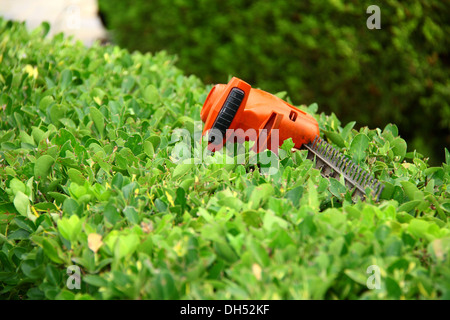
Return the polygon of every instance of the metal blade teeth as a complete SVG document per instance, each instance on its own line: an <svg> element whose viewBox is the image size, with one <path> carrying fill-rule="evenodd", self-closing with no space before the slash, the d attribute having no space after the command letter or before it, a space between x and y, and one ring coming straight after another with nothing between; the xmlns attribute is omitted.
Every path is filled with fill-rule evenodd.
<svg viewBox="0 0 450 320"><path fill-rule="evenodd" d="M319 150L322 155L324 155L324 151L326 147L327 146L323 143L323 139L321 142L320 149L321 150Z"/></svg>
<svg viewBox="0 0 450 320"><path fill-rule="evenodd" d="M376 190L377 184L378 183L377 179L373 179L371 186L371 189Z"/></svg>
<svg viewBox="0 0 450 320"><path fill-rule="evenodd" d="M339 154L337 158L336 166L338 169L341 165L343 160L343 155L341 154Z"/></svg>
<svg viewBox="0 0 450 320"><path fill-rule="evenodd" d="M357 182L360 186L361 185L363 180L364 180L364 177L369 173L364 171L363 171L360 177Z"/></svg>
<svg viewBox="0 0 450 320"><path fill-rule="evenodd" d="M379 190L377 192L375 196L376 197L376 201L379 201L379 199L385 186L379 182L379 187L378 185Z"/></svg>
<svg viewBox="0 0 450 320"><path fill-rule="evenodd" d="M342 172L343 169L348 161L348 159L344 156L342 156L342 160L340 166L337 168Z"/></svg>
<svg viewBox="0 0 450 320"><path fill-rule="evenodd" d="M331 160L334 165L336 164L338 156L339 156L339 154L338 150L335 149L334 152L332 159L333 160Z"/></svg>
<svg viewBox="0 0 450 320"><path fill-rule="evenodd" d="M363 181L362 182L362 186L365 188L367 185L368 179L370 179L370 174L368 171Z"/></svg>
<svg viewBox="0 0 450 320"><path fill-rule="evenodd" d="M347 160L344 156L338 168L342 173L343 171L343 170L345 167L348 160L348 158Z"/></svg>
<svg viewBox="0 0 450 320"><path fill-rule="evenodd" d="M331 154L332 154L334 148L330 145L329 146L327 149L327 154L328 158L331 158Z"/></svg>
<svg viewBox="0 0 450 320"><path fill-rule="evenodd" d="M327 157L328 149L329 151L329 146L326 144L325 143L322 151L322 154Z"/></svg>
<svg viewBox="0 0 450 320"><path fill-rule="evenodd" d="M351 177L351 173L352 174L355 167L355 165L356 164L352 163L347 173L349 177L350 175Z"/></svg>
<svg viewBox="0 0 450 320"><path fill-rule="evenodd" d="M384 188L384 185L372 176L368 171L364 170L358 165L344 155L337 149L318 136L316 136L312 142L306 144L309 150L321 157L323 161L336 172L343 175L346 180L360 191L360 193L365 194L365 189L369 187L372 191L372 194L375 198L379 202L379 198Z"/></svg>
<svg viewBox="0 0 450 320"><path fill-rule="evenodd" d="M350 178L355 181L356 181L356 180L359 175L361 171L361 168L360 167L356 167L356 169L354 175Z"/></svg>
<svg viewBox="0 0 450 320"><path fill-rule="evenodd" d="M313 140L311 144L310 142L311 147L315 148L316 143L318 139L318 136L316 136L314 140Z"/></svg>
<svg viewBox="0 0 450 320"><path fill-rule="evenodd" d="M317 144L319 143L320 139L321 138L317 136L315 140L314 141L314 148L317 148Z"/></svg>
<svg viewBox="0 0 450 320"><path fill-rule="evenodd" d="M371 188L372 190L373 184L374 179L371 175L367 183L367 184L369 187L370 188Z"/></svg>

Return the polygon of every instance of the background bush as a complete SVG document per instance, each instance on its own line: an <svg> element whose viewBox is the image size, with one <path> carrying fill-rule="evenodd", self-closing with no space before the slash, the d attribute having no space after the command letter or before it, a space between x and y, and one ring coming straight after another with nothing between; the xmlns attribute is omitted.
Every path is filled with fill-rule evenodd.
<svg viewBox="0 0 450 320"><path fill-rule="evenodd" d="M187 72L199 75L206 83L222 83L228 81L228 75L238 76L257 86L272 92L286 91L296 104L318 102L322 110L335 113L345 122L356 120L360 125L383 126L390 122L396 123L411 145L432 157L433 164L444 160L444 146L450 145L450 22L450 5L441 0L404 2L400 1L345 1L231 0L227 1L211 0L192 1L188 0L167 1L163 0L100 0L100 7L116 42L133 50L150 51L168 50L179 57L179 66ZM378 4L381 9L381 30L368 30L366 8L372 4Z"/></svg>
<svg viewBox="0 0 450 320"><path fill-rule="evenodd" d="M317 114L318 105L299 106L318 120L322 132L337 145L348 158L358 158L362 167L369 170L386 185L381 202L375 203L372 198L354 203L349 192L339 180L323 178L307 158L305 150L291 153L292 142L286 141L279 153L277 175L265 176L251 164L223 164L219 151L199 164L175 162L171 152L182 143L176 129L188 129L192 139L193 121L199 119L200 109L210 89L193 76L187 77L174 66L174 58L163 53L151 54L132 53L115 46L85 48L81 43L73 44L61 34L51 40L43 38L49 27L45 24L28 34L24 25L0 20L0 208L0 299L398 299L450 299L450 153L446 152L446 164L432 168L417 152L409 152L395 125L387 125L384 129L354 128L354 121L344 126L335 115ZM367 289L367 267L378 265L381 272L381 289ZM81 269L81 289L69 290L67 268L73 264Z"/></svg>

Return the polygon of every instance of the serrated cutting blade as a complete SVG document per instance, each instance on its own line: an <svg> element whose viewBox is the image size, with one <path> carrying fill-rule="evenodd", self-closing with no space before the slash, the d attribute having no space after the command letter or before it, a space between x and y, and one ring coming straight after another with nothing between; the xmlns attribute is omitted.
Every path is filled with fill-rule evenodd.
<svg viewBox="0 0 450 320"><path fill-rule="evenodd" d="M349 189L354 189L354 194L364 199L366 195L366 190L368 187L371 191L371 195L378 201L381 194L384 188L384 185L374 178L371 175L368 171L364 170L358 165L349 159L328 143L319 137L317 136L312 142L303 145L308 151L308 158L314 161L315 160L316 168L320 169L323 176L327 178L332 177L339 179L340 175L344 177L346 185Z"/></svg>

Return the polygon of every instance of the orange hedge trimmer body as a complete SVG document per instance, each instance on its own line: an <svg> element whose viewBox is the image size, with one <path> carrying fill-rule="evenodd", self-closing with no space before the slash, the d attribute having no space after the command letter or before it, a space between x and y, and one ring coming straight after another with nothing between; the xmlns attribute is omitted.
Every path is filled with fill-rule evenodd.
<svg viewBox="0 0 450 320"><path fill-rule="evenodd" d="M383 185L325 141L320 138L319 126L315 118L291 105L279 98L267 92L253 88L247 83L237 78L232 78L228 85L220 84L213 87L206 100L201 111L201 119L205 123L203 135L208 137L208 148L212 151L216 151L222 148L226 141L239 142L246 140L255 140L254 151L259 152L270 148L275 154L286 139L292 138L296 149L307 148L309 157L316 162L316 166L321 170L323 175L327 177L333 176L337 178L343 174L348 187L355 188L356 194L362 197L365 195L366 188L370 188L377 199L382 191ZM272 139L277 139L274 144Z"/></svg>
<svg viewBox="0 0 450 320"><path fill-rule="evenodd" d="M319 127L317 121L310 115L300 110L281 99L267 92L253 88L245 82L234 77L227 85L219 84L214 87L209 94L205 102L201 112L202 121L206 123L202 134L214 129L218 130L224 137L231 138L225 134L227 129L233 130L242 129L234 136L238 140L243 137L239 136L239 132L246 132L250 129L255 129L259 139L260 130L264 129L267 130L267 139L270 139L272 129L279 129L279 140L277 145L281 145L285 139L291 138L295 144L295 148L299 149L304 144L311 142L315 137L319 135ZM215 143L217 149L221 147L222 143ZM270 149L272 144L267 142L266 147ZM225 142L225 138L221 142ZM271 150L276 152L279 150Z"/></svg>

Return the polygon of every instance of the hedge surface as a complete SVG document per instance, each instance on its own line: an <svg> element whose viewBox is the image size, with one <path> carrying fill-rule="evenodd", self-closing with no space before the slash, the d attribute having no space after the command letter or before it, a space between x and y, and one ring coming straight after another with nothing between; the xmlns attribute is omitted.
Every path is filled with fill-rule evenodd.
<svg viewBox="0 0 450 320"><path fill-rule="evenodd" d="M344 125L333 115L319 114L317 104L299 106L315 116L325 137L345 154L373 172L386 186L380 204L370 199L354 203L340 180L323 178L303 151L291 153L292 141L285 141L279 154L278 173L268 177L250 163L223 165L220 153L208 157L203 164L176 163L172 152L181 142L177 129L186 128L192 133L203 102L210 89L193 76L187 77L173 65L174 58L163 53L151 54L130 53L115 46L85 48L79 43L73 44L60 34L51 40L42 38L49 29L46 24L28 34L23 24L0 21L0 294L1 299L380 299L450 299L450 206L449 195L450 153L442 166L432 168L418 152L409 152L395 125L390 124L383 129L355 128L355 121ZM69 266L78 266L81 271L81 289L67 287ZM378 266L381 273L380 289L368 290L369 266Z"/></svg>
<svg viewBox="0 0 450 320"><path fill-rule="evenodd" d="M295 103L318 103L323 111L336 113L344 122L355 121L360 125L383 128L387 122L396 123L413 147L430 157L435 165L444 161L444 148L450 146L450 17L450 6L442 0L422 0L407 2L398 0L382 1L367 0L349 1L230 0L225 2L218 0L197 1L189 0L131 0L99 0L100 8L113 35L113 39L121 46L134 50L155 52L163 49L179 56L179 66L185 71L199 76L207 83L224 83L228 75L235 75L271 92L287 91ZM379 5L381 12L381 30L369 30L365 24L370 15L365 12L370 5Z"/></svg>

